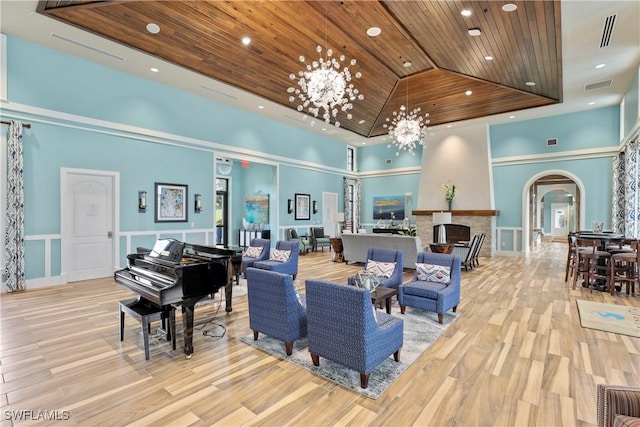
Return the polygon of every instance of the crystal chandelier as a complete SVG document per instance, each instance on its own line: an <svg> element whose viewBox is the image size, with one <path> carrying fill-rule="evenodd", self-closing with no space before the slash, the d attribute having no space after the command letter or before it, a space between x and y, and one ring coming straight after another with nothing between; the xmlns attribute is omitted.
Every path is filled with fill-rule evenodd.
<svg viewBox="0 0 640 427"><path fill-rule="evenodd" d="M424 145L424 136L427 126L430 122L429 118L429 112L423 115L419 114L422 108L418 107L408 113L408 79L407 77L407 106L401 105L399 112L393 111L393 119L387 118L386 121L392 124L383 124L383 128L388 128L388 133L394 140L386 147L391 148L394 144L397 150L396 156L400 155L400 151L409 151L413 156L417 144Z"/></svg>
<svg viewBox="0 0 640 427"><path fill-rule="evenodd" d="M306 64L306 70L298 71L297 76L293 73L289 76L292 81L297 80L298 88L290 87L286 90L290 94L289 101L293 103L298 99L301 103L297 106L297 110L306 114L317 118L320 114L325 123L330 123L332 117L336 119L339 111L345 112L347 119L351 120L353 115L349 112L353 107L352 101L357 100L363 100L364 96L359 91L351 82L352 78L359 79L361 75L360 71L353 74L349 71L349 66L356 65L356 60L352 59L348 65L341 69L345 56L340 54L339 59L334 58L331 48L326 51L326 58L322 57L322 46L317 46L316 50L320 55L320 59L307 65L304 55L299 57L299 61ZM335 119L334 125L340 128L340 122ZM315 120L311 120L311 126L315 125Z"/></svg>

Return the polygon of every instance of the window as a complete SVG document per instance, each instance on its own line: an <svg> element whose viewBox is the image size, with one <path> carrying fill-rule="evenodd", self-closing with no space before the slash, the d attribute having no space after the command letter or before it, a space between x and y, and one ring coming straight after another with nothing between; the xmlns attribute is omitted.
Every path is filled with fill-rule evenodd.
<svg viewBox="0 0 640 427"><path fill-rule="evenodd" d="M350 147L347 147L347 170L350 171L354 171L355 169L355 152L354 148Z"/></svg>

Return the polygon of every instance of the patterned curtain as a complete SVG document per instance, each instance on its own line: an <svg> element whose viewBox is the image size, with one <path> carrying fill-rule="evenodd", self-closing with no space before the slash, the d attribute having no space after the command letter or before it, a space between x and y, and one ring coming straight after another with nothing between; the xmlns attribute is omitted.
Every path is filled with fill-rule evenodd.
<svg viewBox="0 0 640 427"><path fill-rule="evenodd" d="M624 151L614 158L613 162L612 197L612 219L611 230L617 233L625 233L625 168L626 164L624 160Z"/></svg>
<svg viewBox="0 0 640 427"><path fill-rule="evenodd" d="M6 263L5 268L7 280L6 285L9 292L25 289L24 241L24 203L23 170L22 123L18 121L11 121L8 132L7 155L7 193L5 247Z"/></svg>
<svg viewBox="0 0 640 427"><path fill-rule="evenodd" d="M361 218L360 204L361 184L359 179L344 177L343 180L343 186L344 208L345 220L344 227L353 231L357 230L360 226L360 216Z"/></svg>
<svg viewBox="0 0 640 427"><path fill-rule="evenodd" d="M624 179L624 184L625 188L624 195L625 200L624 215L624 232L627 237L640 238L640 208L638 199L639 195L640 167L640 145L637 135L636 138L632 140L626 145L624 155L625 164Z"/></svg>

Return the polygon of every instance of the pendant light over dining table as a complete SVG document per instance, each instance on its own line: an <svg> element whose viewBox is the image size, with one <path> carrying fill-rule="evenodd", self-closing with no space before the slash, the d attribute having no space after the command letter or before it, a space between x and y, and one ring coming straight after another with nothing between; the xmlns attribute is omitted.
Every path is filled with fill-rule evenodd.
<svg viewBox="0 0 640 427"><path fill-rule="evenodd" d="M310 124L315 126L315 118L321 117L325 123L330 123L334 118L334 126L341 127L337 116L340 111L344 112L349 120L353 118L351 111L355 100L364 100L364 95L353 85L352 80L362 78L359 71L352 74L348 67L356 65L356 60L352 59L342 68L346 59L343 54L335 58L331 49L326 48L324 57L322 46L318 45L316 51L321 57L307 64L305 57L301 55L298 60L305 65L305 69L289 75L291 81L297 81L298 87L289 87L286 91L290 94L289 101L293 103L299 101L297 110L313 117ZM327 2L325 6L325 47L327 43Z"/></svg>

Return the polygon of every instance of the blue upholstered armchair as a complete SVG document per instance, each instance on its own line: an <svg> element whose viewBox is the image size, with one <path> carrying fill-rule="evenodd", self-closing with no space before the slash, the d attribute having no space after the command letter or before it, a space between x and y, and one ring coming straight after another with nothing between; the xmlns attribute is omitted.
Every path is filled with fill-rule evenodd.
<svg viewBox="0 0 640 427"><path fill-rule="evenodd" d="M261 247L262 251L259 256L255 257L246 256L246 250L242 257L242 269L243 275L246 274L246 269L253 266L256 261L264 260L269 258L270 252L270 240L264 239L255 238L251 240L249 247Z"/></svg>
<svg viewBox="0 0 640 427"><path fill-rule="evenodd" d="M461 258L455 255L426 252L420 252L417 257L417 263L436 267L423 268L417 265L416 272L410 282L400 285L398 295L401 312L403 315L407 306L437 313L439 323L443 324L443 314L450 309L456 312L460 299Z"/></svg>
<svg viewBox="0 0 640 427"><path fill-rule="evenodd" d="M297 241L281 241L276 242L275 250L272 250L269 259L255 262L253 266L256 268L264 269L292 275L293 279L296 278L298 270L299 244ZM275 259L278 252L276 251L289 251L289 257L285 260L281 260Z"/></svg>
<svg viewBox="0 0 640 427"><path fill-rule="evenodd" d="M294 341L307 336L307 320L305 296L297 293L291 275L254 268L247 268L247 280L249 315L250 327L253 331L254 340L258 339L259 332L285 342L286 355L292 355Z"/></svg>
<svg viewBox="0 0 640 427"><path fill-rule="evenodd" d="M373 248L369 248L367 254L367 263L365 263L365 270L371 269L372 265L368 262L370 260L376 263L395 263L395 268L391 276L387 278L381 277L379 286L397 289L401 285L403 276L403 251L393 249ZM348 283L351 285L355 285L356 276L348 277Z"/></svg>
<svg viewBox="0 0 640 427"><path fill-rule="evenodd" d="M399 361L400 351L403 344L403 321L381 311L376 311L375 317L369 290L317 280L306 280L308 348L314 365L319 367L319 357L323 357L345 366L360 373L361 388L367 388L370 373L393 353L395 361Z"/></svg>

